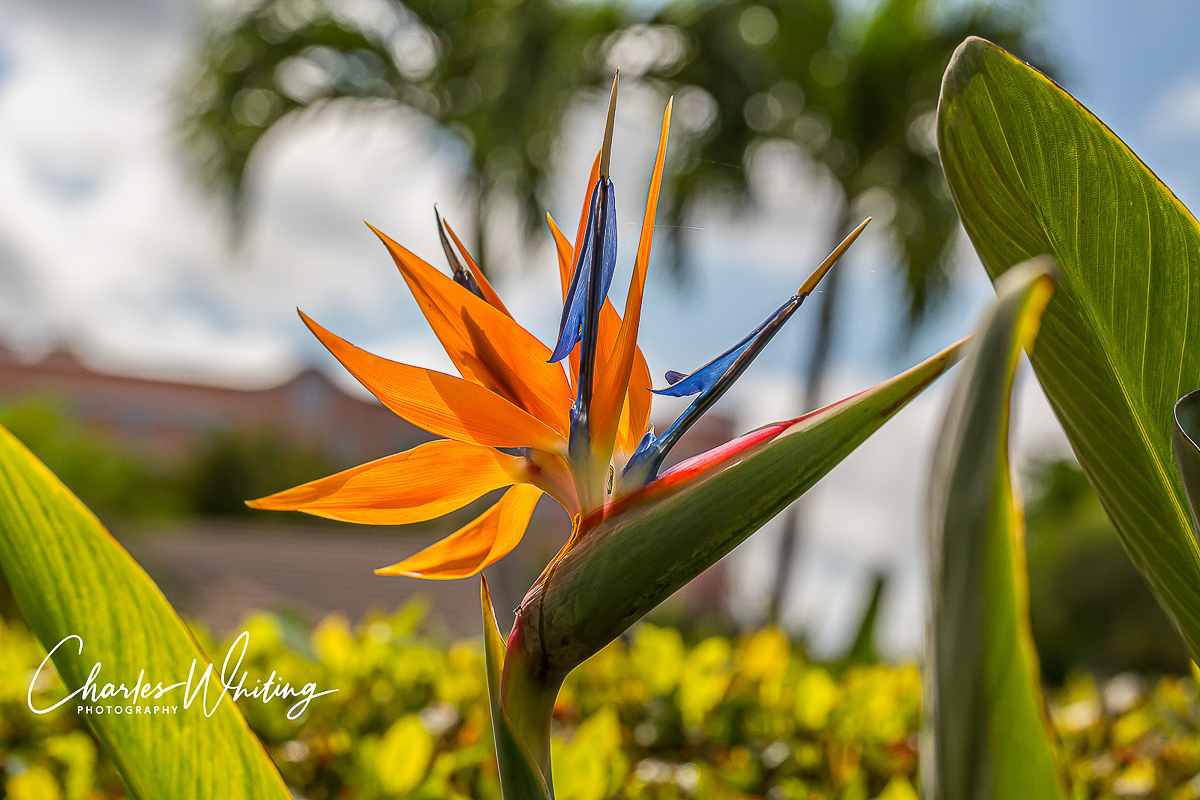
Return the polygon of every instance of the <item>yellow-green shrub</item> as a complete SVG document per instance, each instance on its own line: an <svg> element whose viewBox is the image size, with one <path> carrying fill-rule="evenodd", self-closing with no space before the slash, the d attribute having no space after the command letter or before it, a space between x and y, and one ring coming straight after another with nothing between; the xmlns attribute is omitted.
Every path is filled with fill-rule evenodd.
<svg viewBox="0 0 1200 800"><path fill-rule="evenodd" d="M809 661L776 630L766 629L734 639L711 637L689 645L676 630L642 625L591 659L570 677L555 709L554 769L559 800L800 798L913 800L916 781L916 736L920 715L919 677L914 664L853 666L841 670ZM243 711L296 794L311 800L397 798L499 798L481 651L476 641L442 643L421 631L419 605L353 627L334 615L306 635L273 615L253 615L243 622L251 641L243 666L254 679L276 671L283 679L340 691L312 701L302 719L288 722L282 705L242 700ZM1200 770L1200 706L1192 679L1166 678L1146 692L1131 675L1104 686L1078 675L1053 698L1052 712L1079 796L1200 797L1200 783L1188 783ZM45 654L19 622L0 622L0 783L9 797L27 800L89 800L124 797L118 777L73 709L33 715L26 704L28 680ZM49 705L64 692L57 679L34 688L39 706ZM229 641L212 642L203 630L196 634L219 665Z"/></svg>

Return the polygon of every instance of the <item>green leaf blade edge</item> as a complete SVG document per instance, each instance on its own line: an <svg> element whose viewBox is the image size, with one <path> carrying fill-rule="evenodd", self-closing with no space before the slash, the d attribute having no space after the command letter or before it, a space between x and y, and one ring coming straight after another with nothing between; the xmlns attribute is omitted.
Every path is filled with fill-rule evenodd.
<svg viewBox="0 0 1200 800"><path fill-rule="evenodd" d="M97 682L134 686L142 669L148 684L186 681L194 662L197 684L209 662L156 585L98 521L43 464L7 431L0 427L0 563L27 624L48 651L70 635L83 639L82 656L74 639L54 652L54 663L70 692L83 686L94 663L103 663ZM160 699L141 700L140 705L175 705L173 714L93 714L85 716L126 783L132 797L148 800L167 798L286 800L292 797L277 770L229 696L214 706L216 688L208 689L211 715L206 717L200 695L187 709L183 709L183 686ZM77 705L97 705L80 699L48 713L75 713ZM131 706L133 701L111 698L98 704ZM209 686L219 688L220 672L215 667Z"/></svg>
<svg viewBox="0 0 1200 800"><path fill-rule="evenodd" d="M1015 267L997 282L999 297L970 346L943 425L933 465L929 509L932 614L923 675L924 724L921 747L923 796L928 800L1064 800L1063 779L1052 747L1029 620L1023 515L1014 496L1008 452L1012 386L1022 347L1030 344L1053 287L1048 259Z"/></svg>

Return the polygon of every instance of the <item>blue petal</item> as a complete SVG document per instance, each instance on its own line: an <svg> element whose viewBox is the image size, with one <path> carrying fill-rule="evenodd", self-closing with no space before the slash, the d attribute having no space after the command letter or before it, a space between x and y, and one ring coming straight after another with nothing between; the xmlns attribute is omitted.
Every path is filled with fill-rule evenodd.
<svg viewBox="0 0 1200 800"><path fill-rule="evenodd" d="M593 232L600 197L598 184L592 194L588 219L580 253L576 254L576 264L565 300L560 323L559 337L554 351L550 359L551 363L559 361L567 355L580 340L588 274L590 270Z"/></svg>
<svg viewBox="0 0 1200 800"><path fill-rule="evenodd" d="M656 439L653 428L650 428L640 441L631 457L631 460L647 450L653 445Z"/></svg>
<svg viewBox="0 0 1200 800"><path fill-rule="evenodd" d="M644 485L654 478L664 455L655 446L658 440L652 428L646 432L627 462L621 473L622 484L626 486L632 484L639 487Z"/></svg>
<svg viewBox="0 0 1200 800"><path fill-rule="evenodd" d="M604 233L602 275L602 298L606 298L614 275L617 252L617 227L614 186L611 181L605 179L608 211L606 229ZM602 301L597 307L602 307Z"/></svg>
<svg viewBox="0 0 1200 800"><path fill-rule="evenodd" d="M667 373L665 377L671 385L662 389L651 389L653 393L666 396L681 397L697 394L710 388L720 377L726 373L736 360L749 346L778 313L777 312L732 347L707 364L688 375L673 371Z"/></svg>
<svg viewBox="0 0 1200 800"><path fill-rule="evenodd" d="M588 220L583 241L562 313L559 336L553 354L549 360L552 364L565 358L581 339L586 310L586 295L592 267L592 253L602 191L607 195L608 212L603 239L601 274L603 295L607 296L615 268L617 246L615 212L615 195L612 182L605 178L600 178L592 193Z"/></svg>
<svg viewBox="0 0 1200 800"><path fill-rule="evenodd" d="M476 296L482 299L486 299L483 294L472 274L464 268L460 267L454 271L452 276L454 281L465 288Z"/></svg>

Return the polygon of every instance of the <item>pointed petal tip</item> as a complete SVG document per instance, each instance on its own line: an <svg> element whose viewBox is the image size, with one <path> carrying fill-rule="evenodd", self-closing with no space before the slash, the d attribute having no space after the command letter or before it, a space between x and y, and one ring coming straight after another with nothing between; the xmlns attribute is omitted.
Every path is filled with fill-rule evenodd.
<svg viewBox="0 0 1200 800"><path fill-rule="evenodd" d="M872 220L872 217L867 217L853 230L843 240L809 276L797 291L797 296L804 297L811 293L836 264L861 234Z"/></svg>
<svg viewBox="0 0 1200 800"><path fill-rule="evenodd" d="M364 224L371 230L390 252L399 246L392 238L370 223L364 220ZM394 252L392 257L395 258Z"/></svg>
<svg viewBox="0 0 1200 800"><path fill-rule="evenodd" d="M605 131L600 162L600 176L606 179L609 175L609 170L612 140L615 118L616 101L619 79L619 69L615 73L611 90Z"/></svg>
<svg viewBox="0 0 1200 800"><path fill-rule="evenodd" d="M399 567L405 562L401 562L387 567L377 568L373 570L373 574L385 577L406 577L427 580L441 580L454 579L438 574L428 574L416 571L405 570ZM454 576L455 579L460 576Z"/></svg>
<svg viewBox="0 0 1200 800"><path fill-rule="evenodd" d="M944 349L941 354L953 364L958 362L964 356L965 345L975 337L975 333L970 333Z"/></svg>
<svg viewBox="0 0 1200 800"><path fill-rule="evenodd" d="M285 490L278 493L254 499L244 500L244 504L249 508L267 511L301 511L305 513L315 513L301 508L301 504L284 497L292 490Z"/></svg>
<svg viewBox="0 0 1200 800"><path fill-rule="evenodd" d="M466 270L455 252L447 233L449 225L443 220L435 202L434 207L435 217L439 240L445 257L452 274L454 281L478 296L483 297L482 291L480 292L472 274Z"/></svg>

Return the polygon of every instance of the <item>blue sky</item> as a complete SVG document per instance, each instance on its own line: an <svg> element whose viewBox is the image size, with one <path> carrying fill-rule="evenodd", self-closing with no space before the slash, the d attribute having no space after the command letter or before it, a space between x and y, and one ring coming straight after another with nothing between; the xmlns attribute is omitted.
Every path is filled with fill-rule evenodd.
<svg viewBox="0 0 1200 800"><path fill-rule="evenodd" d="M1200 29L1200 4L1183 0L1141 0L1132 3L1119 0L1046 0L1044 4L1047 20L1042 35L1048 52L1057 60L1061 52L1060 81L1119 135L1193 209L1200 203L1200 162L1195 155L1200 139L1200 50L1197 46L1197 33Z"/></svg>
<svg viewBox="0 0 1200 800"><path fill-rule="evenodd" d="M450 166L429 157L422 132L383 112L354 121L329 120L277 136L257 165L258 188L247 245L230 252L222 212L195 189L176 158L166 101L194 36L197 7L187 0L9 0L0 6L0 336L30 355L66 339L99 367L246 384L269 383L310 362L344 379L295 318L297 305L331 328L384 355L433 367L448 366L383 249L361 223L365 218L435 263L440 259L431 207L435 201L451 220L465 220ZM1200 5L1192 0L1044 0L1041 38L1062 83L1111 126L1191 207L1200 207L1200 69ZM855 613L867 565L891 566L901 574L889 636L896 650L911 650L919 636L923 478L947 383L925 395L833 473L811 498L814 532L803 555L807 570L791 609L830 647ZM694 367L735 341L788 296L822 255L824 215L813 203L811 183L780 178L765 177L766 210L753 219L734 222L715 209L695 223L696 278L682 296L667 280L651 275L643 339L653 372ZM858 390L966 333L992 291L967 247L952 296L906 353L895 347L901 310L882 239L869 232L847 260L846 304L831 396ZM658 100L632 89L623 95L617 133L618 212L624 244L614 294L622 297L653 152ZM789 377L811 332L812 316L801 312L722 407L745 427L793 413L795 385ZM522 274L501 279L500 288L517 316L546 341L559 319L554 261L548 249L532 255ZM595 109L581 109L574 119L577 135L565 146L565 174L549 208L564 225L572 226L601 124ZM1062 438L1033 380L1026 380L1021 402L1020 446L1027 452L1062 452ZM734 573L750 577L771 561L769 530L740 552ZM741 607L754 609L753 581L745 580ZM346 1L368 11L373 0Z"/></svg>

